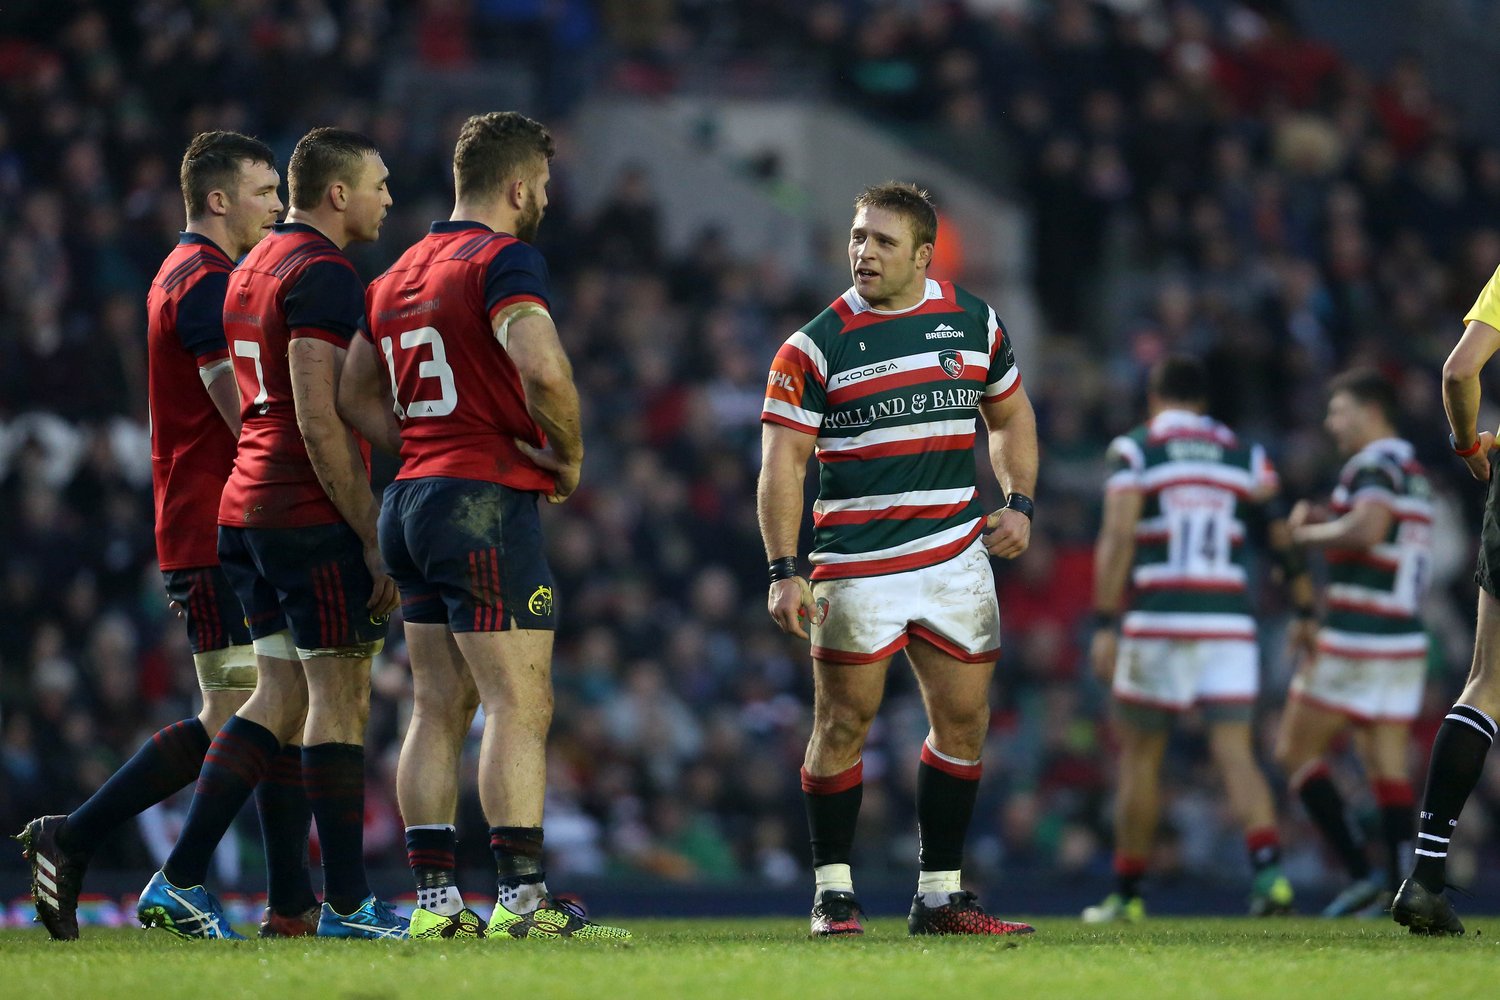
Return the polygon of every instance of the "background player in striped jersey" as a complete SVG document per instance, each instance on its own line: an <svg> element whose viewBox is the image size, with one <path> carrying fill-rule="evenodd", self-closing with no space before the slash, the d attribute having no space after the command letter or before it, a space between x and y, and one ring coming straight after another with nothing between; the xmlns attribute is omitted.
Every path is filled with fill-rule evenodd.
<svg viewBox="0 0 1500 1000"><path fill-rule="evenodd" d="M1289 910L1293 891L1280 870L1280 844L1273 800L1255 756L1251 725L1259 684L1259 656L1248 590L1247 535L1256 526L1268 536L1299 614L1293 639L1310 650L1313 631L1313 587L1278 512L1278 480L1261 446L1241 442L1230 428L1206 415L1209 383L1203 366L1195 357L1171 356L1156 364L1149 377L1149 422L1111 442L1104 514L1095 555L1096 630L1090 653L1096 675L1112 685L1120 750L1120 773L1115 806L1115 892L1082 914L1088 923L1140 919L1146 913L1139 893L1157 828L1159 774L1174 717L1196 705L1208 727L1210 750L1244 834L1254 873L1250 912L1260 916Z"/></svg>
<svg viewBox="0 0 1500 1000"><path fill-rule="evenodd" d="M1414 835L1413 798L1408 769L1409 730L1422 702L1429 640L1418 614L1430 575L1432 507L1430 487L1409 443L1395 434L1397 403L1394 387L1376 371L1354 370L1332 379L1325 426L1346 461L1327 507L1300 501L1288 519L1297 545L1324 550L1328 569L1325 618L1317 638L1316 655L1303 661L1294 677L1275 753L1307 811L1352 880L1324 912L1326 916L1348 915L1380 901ZM1346 818L1344 804L1323 757L1330 745L1351 723L1358 727L1356 744L1380 809L1386 874L1377 876Z"/></svg>
<svg viewBox="0 0 1500 1000"><path fill-rule="evenodd" d="M960 883L964 838L972 815L989 718L988 691L1000 645L998 605L988 555L1014 559L1028 544L1037 455L1034 415L1003 328L989 305L954 285L926 278L938 227L932 203L916 186L892 182L868 188L857 197L848 250L854 286L784 343L771 366L763 412L763 461L758 494L760 528L770 563L769 613L784 632L811 639L815 682L814 723L801 775L816 872L811 931L814 936L863 933L849 862L862 791L861 748L881 702L887 666L903 647L919 682L931 727L919 763L917 807L921 844L918 889L907 924L911 933L1029 933L1031 927L989 917ZM797 572L796 556L807 462L816 452L820 471L810 586ZM1008 506L986 516L976 493L975 414L986 420L990 462Z"/></svg>
<svg viewBox="0 0 1500 1000"><path fill-rule="evenodd" d="M291 212L231 273L223 314L242 403L242 425L234 466L221 497L218 516L220 560L244 607L257 656L258 679L252 696L215 736L203 767L183 832L164 866L143 891L136 910L143 923L193 937L234 937L216 899L202 887L210 854L271 761L301 734L303 776L322 846L325 896L317 929L319 936L404 938L406 921L370 893L363 862L364 734L368 711L370 658L379 648L398 596L380 558L375 532L377 504L370 491L363 449L337 416L335 395L346 346L364 315L363 288L342 247L376 238L390 201L385 164L369 138L341 129L319 128L300 139L288 165Z"/></svg>
<svg viewBox="0 0 1500 1000"><path fill-rule="evenodd" d="M1497 268L1465 318L1465 331L1444 365L1443 399L1450 426L1449 444L1477 481L1488 484L1475 579L1480 588L1474 651L1470 674L1461 695L1443 721L1434 740L1419 817L1414 869L1400 887L1392 904L1392 917L1415 933L1463 935L1464 927L1444 895L1448 847L1464 805L1480 779L1500 718L1500 575L1500 476L1492 475L1496 434L1477 428L1481 395L1480 372L1500 348L1500 272Z"/></svg>
<svg viewBox="0 0 1500 1000"><path fill-rule="evenodd" d="M221 316L232 262L250 251L269 232L282 208L274 152L261 141L222 130L196 135L184 153L179 174L186 212L186 228L154 278L147 299L149 390L157 555L167 592L185 618L203 702L201 713L158 731L92 796L70 815L34 819L20 835L30 862L38 918L56 940L77 938L76 908L82 875L96 846L118 826L196 779L212 734L246 701L255 683L255 660L242 609L218 563L216 514L219 496L233 463L241 415ZM316 907L305 864L308 819L299 766L284 780L263 782L256 792L266 838L271 902L261 933L270 936L310 932L305 921L292 916Z"/></svg>
<svg viewBox="0 0 1500 1000"><path fill-rule="evenodd" d="M546 263L532 246L545 208L554 140L542 125L513 111L471 117L461 129L454 156L455 210L369 286L368 323L352 346L340 394L341 409L356 427L382 442L390 437L393 387L402 470L384 495L379 529L382 549L400 588L414 684L414 710L401 755L396 784L419 899L410 927L413 938L483 937L478 916L465 907L454 878L459 762L478 703L486 710L478 786L497 868L498 898L487 932L510 937L629 940L628 931L595 924L547 890L542 860L547 734L551 720L554 599L537 510L539 496L563 503L578 485L583 453L578 398L569 361L551 321Z"/></svg>

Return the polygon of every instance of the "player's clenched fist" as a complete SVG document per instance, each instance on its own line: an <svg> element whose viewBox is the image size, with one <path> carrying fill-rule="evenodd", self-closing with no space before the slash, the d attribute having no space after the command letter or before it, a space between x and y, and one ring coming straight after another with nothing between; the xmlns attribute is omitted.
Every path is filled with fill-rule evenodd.
<svg viewBox="0 0 1500 1000"><path fill-rule="evenodd" d="M1029 544L1031 521L1026 515L1007 506L989 515L985 523L984 545L990 556L999 558L1012 559L1024 552Z"/></svg>
<svg viewBox="0 0 1500 1000"><path fill-rule="evenodd" d="M807 639L808 635L801 623L805 620L811 621L816 609L811 588L807 580L800 575L771 583L768 598L768 610L782 631L800 638Z"/></svg>

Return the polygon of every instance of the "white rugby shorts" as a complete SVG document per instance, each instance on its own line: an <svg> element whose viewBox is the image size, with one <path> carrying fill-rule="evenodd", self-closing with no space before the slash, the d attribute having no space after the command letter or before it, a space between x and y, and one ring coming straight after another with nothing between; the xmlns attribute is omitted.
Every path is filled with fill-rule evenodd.
<svg viewBox="0 0 1500 1000"><path fill-rule="evenodd" d="M982 541L976 538L972 545L953 558L933 566L887 575L813 581L812 587L817 609L810 630L813 659L836 663L857 664L876 662L905 647L913 636L924 640L953 657L966 662L982 663L997 660L1000 648L999 609L993 572Z"/></svg>
<svg viewBox="0 0 1500 1000"><path fill-rule="evenodd" d="M1238 638L1200 638L1120 637L1113 686L1114 697L1124 703L1175 712L1184 711L1199 703L1254 704L1259 690L1259 651L1255 641Z"/></svg>
<svg viewBox="0 0 1500 1000"><path fill-rule="evenodd" d="M1291 682L1290 697L1328 711L1340 713L1359 723L1390 722L1412 722L1419 712L1423 700L1427 662L1427 640L1425 635L1404 636L1406 649L1400 649L1403 637L1368 637L1364 640L1350 633L1324 631L1320 631L1318 655L1314 663L1299 671Z"/></svg>

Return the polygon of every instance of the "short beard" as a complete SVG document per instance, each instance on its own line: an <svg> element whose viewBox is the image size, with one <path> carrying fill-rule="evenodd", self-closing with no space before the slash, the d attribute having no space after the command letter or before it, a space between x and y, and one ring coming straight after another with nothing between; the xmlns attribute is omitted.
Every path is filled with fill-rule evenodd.
<svg viewBox="0 0 1500 1000"><path fill-rule="evenodd" d="M523 242L533 243L537 235L542 217L542 213L535 200L530 200L526 209L517 219L515 237Z"/></svg>

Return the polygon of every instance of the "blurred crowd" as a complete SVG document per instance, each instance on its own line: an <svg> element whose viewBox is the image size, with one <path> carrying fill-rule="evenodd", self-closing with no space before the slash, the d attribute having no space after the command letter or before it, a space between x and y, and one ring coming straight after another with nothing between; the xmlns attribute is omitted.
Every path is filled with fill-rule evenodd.
<svg viewBox="0 0 1500 1000"><path fill-rule="evenodd" d="M806 882L805 835L797 776L811 711L808 655L768 621L754 499L764 372L779 342L842 290L804 287L769 263L736 257L713 231L677 252L661 236L672 205L643 164L588 216L569 199L568 112L591 87L671 94L723 67L726 85L764 90L780 66L811 67L821 94L902 135L1031 210L1031 283L1046 323L1035 357L1019 358L1040 422L1044 458L1032 550L998 571L1005 641L968 868L981 881L1024 868L1087 878L1108 871L1111 746L1106 696L1083 662L1104 444L1141 418L1143 372L1167 350L1204 356L1215 379L1214 413L1269 447L1293 499L1327 492L1339 466L1320 428L1325 379L1353 363L1378 365L1400 386L1405 430L1438 485L1440 553L1429 618L1435 638L1427 709L1413 749L1413 779L1469 659L1479 490L1448 455L1437 375L1468 306L1500 259L1500 146L1464 132L1413 59L1373 73L1306 35L1278 4L986 0L886 3L857 0L553 0L259 0L231 4L74 2L25 6L0 31L0 830L76 805L154 729L197 710L186 636L167 608L154 560L145 402L144 290L182 223L175 165L189 136L205 128L235 128L266 138L284 158L304 128L328 122L366 130L382 145L396 202L379 244L353 253L369 279L449 208L451 144L467 107L419 121L382 96L385 77L402 67L473 67L497 60L529 77L564 145L539 243L551 266L556 316L583 395L588 455L580 493L545 517L561 608L547 823L550 866L560 872L706 883L749 877L770 885ZM898 661L868 750L856 866L865 876L909 876L915 861L914 776L925 725L912 679ZM1165 877L1241 877L1243 849L1209 769L1202 734L1190 720L1170 747L1159 871ZM375 668L366 844L374 863L405 863L392 779L411 685L398 627ZM145 868L180 815L181 802L160 809L94 863ZM1274 596L1266 595L1264 726L1272 731L1289 674ZM1290 805L1284 819L1292 876L1317 885L1322 871L1315 835ZM461 853L478 868L488 857L471 773L461 802ZM1491 784L1463 829L1471 865L1500 812L1500 784ZM1359 775L1343 767L1357 809Z"/></svg>

